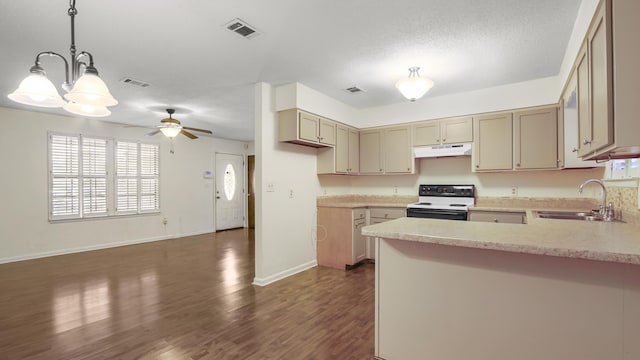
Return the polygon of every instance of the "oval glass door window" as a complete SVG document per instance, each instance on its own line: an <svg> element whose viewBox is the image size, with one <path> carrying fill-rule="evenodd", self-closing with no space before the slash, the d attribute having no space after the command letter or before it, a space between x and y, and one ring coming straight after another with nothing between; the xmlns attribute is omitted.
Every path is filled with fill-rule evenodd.
<svg viewBox="0 0 640 360"><path fill-rule="evenodd" d="M226 167L224 177L224 190L226 198L230 201L234 198L236 190L236 174L233 166L230 162Z"/></svg>

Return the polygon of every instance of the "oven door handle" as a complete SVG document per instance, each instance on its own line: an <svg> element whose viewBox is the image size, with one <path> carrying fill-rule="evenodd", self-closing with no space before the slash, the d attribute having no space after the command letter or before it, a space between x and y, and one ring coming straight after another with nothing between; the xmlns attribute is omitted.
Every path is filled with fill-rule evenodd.
<svg viewBox="0 0 640 360"><path fill-rule="evenodd" d="M431 213L445 215L449 215L458 216L458 215L466 213L466 212L461 210L459 211L453 210L431 209L409 208L411 212L427 214Z"/></svg>

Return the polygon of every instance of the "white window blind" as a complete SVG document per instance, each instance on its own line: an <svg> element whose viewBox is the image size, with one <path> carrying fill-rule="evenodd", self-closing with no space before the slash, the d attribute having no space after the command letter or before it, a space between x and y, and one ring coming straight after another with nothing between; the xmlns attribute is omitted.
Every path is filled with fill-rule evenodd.
<svg viewBox="0 0 640 360"><path fill-rule="evenodd" d="M118 141L116 144L116 213L134 213L153 212L159 210L159 146L151 144L142 144L130 142L122 142Z"/></svg>
<svg viewBox="0 0 640 360"><path fill-rule="evenodd" d="M50 175L49 190L50 220L58 220L142 213L159 211L159 145L141 143L117 141L107 139L86 137L79 135L53 134L49 133L49 171Z"/></svg>
<svg viewBox="0 0 640 360"><path fill-rule="evenodd" d="M50 218L76 218L81 216L80 207L80 178L79 149L79 136L50 135L49 148L50 184Z"/></svg>
<svg viewBox="0 0 640 360"><path fill-rule="evenodd" d="M107 143L106 139L82 138L82 202L83 205L82 210L84 216L102 216L107 214Z"/></svg>

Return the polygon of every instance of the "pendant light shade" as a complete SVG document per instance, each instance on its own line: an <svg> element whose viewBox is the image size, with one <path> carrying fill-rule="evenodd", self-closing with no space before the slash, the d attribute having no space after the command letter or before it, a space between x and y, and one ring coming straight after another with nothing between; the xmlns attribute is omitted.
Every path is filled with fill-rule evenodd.
<svg viewBox="0 0 640 360"><path fill-rule="evenodd" d="M112 113L104 106L96 106L84 104L77 103L70 101L63 106L63 109L74 114L83 116L94 117L103 117L108 116Z"/></svg>
<svg viewBox="0 0 640 360"><path fill-rule="evenodd" d="M18 89L8 95L8 98L16 102L28 105L44 107L62 107L66 102L61 98L52 82L42 73L37 73L33 72L20 82Z"/></svg>
<svg viewBox="0 0 640 360"><path fill-rule="evenodd" d="M420 67L410 67L409 70L409 77L401 79L396 83L396 87L404 97L413 102L420 98L433 87L434 83L433 81L427 78L421 78L418 72Z"/></svg>
<svg viewBox="0 0 640 360"><path fill-rule="evenodd" d="M64 95L65 99L78 103L96 106L112 106L118 104L117 100L112 97L104 81L94 74L85 72L86 73L76 81L70 92Z"/></svg>
<svg viewBox="0 0 640 360"><path fill-rule="evenodd" d="M182 126L173 124L171 124L160 128L160 130L165 136L169 138L173 138L179 134L182 130Z"/></svg>

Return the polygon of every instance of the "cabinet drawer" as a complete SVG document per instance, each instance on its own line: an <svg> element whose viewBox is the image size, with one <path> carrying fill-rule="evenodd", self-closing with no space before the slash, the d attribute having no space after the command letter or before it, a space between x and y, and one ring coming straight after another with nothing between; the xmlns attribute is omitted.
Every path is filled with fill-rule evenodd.
<svg viewBox="0 0 640 360"><path fill-rule="evenodd" d="M388 220L404 217L406 210L405 208L370 208L370 218L390 219Z"/></svg>
<svg viewBox="0 0 640 360"><path fill-rule="evenodd" d="M524 224L526 223L526 216L525 212L510 212L488 211L471 211L469 214L469 221L488 222L501 223Z"/></svg>

